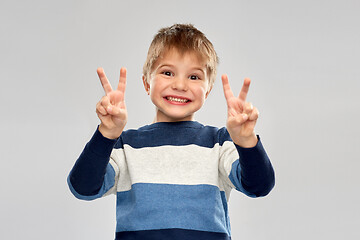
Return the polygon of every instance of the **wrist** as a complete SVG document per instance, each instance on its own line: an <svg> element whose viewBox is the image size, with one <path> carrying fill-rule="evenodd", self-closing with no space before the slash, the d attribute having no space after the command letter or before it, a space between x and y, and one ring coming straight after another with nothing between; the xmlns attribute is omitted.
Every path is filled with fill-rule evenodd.
<svg viewBox="0 0 360 240"><path fill-rule="evenodd" d="M110 139L115 139L119 138L120 134L121 136L122 131L123 130L119 131L106 128L103 124L100 124L98 128L99 132L103 135L103 137Z"/></svg>
<svg viewBox="0 0 360 240"><path fill-rule="evenodd" d="M256 146L258 141L258 139L255 133L253 133L249 136L235 137L236 138L232 139L235 144L243 148L252 148Z"/></svg>

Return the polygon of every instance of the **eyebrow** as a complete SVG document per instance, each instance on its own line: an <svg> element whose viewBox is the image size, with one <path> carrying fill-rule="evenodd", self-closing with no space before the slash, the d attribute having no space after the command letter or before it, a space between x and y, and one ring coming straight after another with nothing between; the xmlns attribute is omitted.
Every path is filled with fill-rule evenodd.
<svg viewBox="0 0 360 240"><path fill-rule="evenodd" d="M167 64L162 64L157 67L157 69L164 67L173 67L176 65L169 64L165 63Z"/></svg>
<svg viewBox="0 0 360 240"><path fill-rule="evenodd" d="M163 67L175 67L175 65L167 63L165 63L160 65L156 68L159 69ZM203 70L203 68L196 66L198 67L194 67L190 69L193 70L198 70L202 72L204 74L206 74L206 71Z"/></svg>
<svg viewBox="0 0 360 240"><path fill-rule="evenodd" d="M196 67L194 68L192 68L192 69L201 71L204 75L205 73L205 72L202 68Z"/></svg>

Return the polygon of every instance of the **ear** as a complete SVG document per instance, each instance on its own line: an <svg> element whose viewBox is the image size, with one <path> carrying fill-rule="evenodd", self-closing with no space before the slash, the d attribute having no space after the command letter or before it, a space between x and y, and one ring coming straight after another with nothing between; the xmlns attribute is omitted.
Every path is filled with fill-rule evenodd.
<svg viewBox="0 0 360 240"><path fill-rule="evenodd" d="M209 86L209 88L207 92L206 91L205 99L206 99L211 91L213 86Z"/></svg>
<svg viewBox="0 0 360 240"><path fill-rule="evenodd" d="M142 78L144 86L144 87L148 95L150 94L150 86L145 76L143 74Z"/></svg>

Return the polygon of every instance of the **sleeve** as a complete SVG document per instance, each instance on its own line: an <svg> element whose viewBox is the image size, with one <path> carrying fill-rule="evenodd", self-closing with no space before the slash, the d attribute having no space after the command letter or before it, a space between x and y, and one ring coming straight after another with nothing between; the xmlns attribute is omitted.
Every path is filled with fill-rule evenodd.
<svg viewBox="0 0 360 240"><path fill-rule="evenodd" d="M110 157L113 148L118 139L113 139L115 140L104 138L98 129L97 129L91 139L86 145L83 151L77 160L70 173L67 179L68 186L75 197L84 200L92 200L101 197L106 194L115 186L116 176L119 171L116 168L116 164L111 164Z"/></svg>
<svg viewBox="0 0 360 240"><path fill-rule="evenodd" d="M220 171L224 177L226 176L225 182L233 188L244 193L245 194L250 197L260 197L265 196L273 189L275 182L275 176L273 167L258 135L258 142L256 146L252 148L243 148L234 144L226 131L220 138Z"/></svg>

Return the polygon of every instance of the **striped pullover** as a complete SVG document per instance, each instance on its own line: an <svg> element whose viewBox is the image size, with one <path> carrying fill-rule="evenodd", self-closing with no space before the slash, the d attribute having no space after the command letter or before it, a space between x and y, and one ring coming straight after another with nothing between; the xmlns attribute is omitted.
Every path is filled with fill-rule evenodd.
<svg viewBox="0 0 360 240"><path fill-rule="evenodd" d="M164 240L227 240L231 239L230 223L228 213L228 202L231 189L235 189L251 197L258 197L267 195L274 186L274 172L272 166L259 138L256 146L252 148L242 148L234 144L225 128L219 129L215 127L205 126L195 121L186 121L182 122L161 122L147 125L136 130L125 130L118 139L112 140L106 138L97 130L85 147L70 173L68 179L68 184L71 191L78 199L91 200L115 193L117 197L116 218L116 239L127 240L145 240L149 239Z"/></svg>

